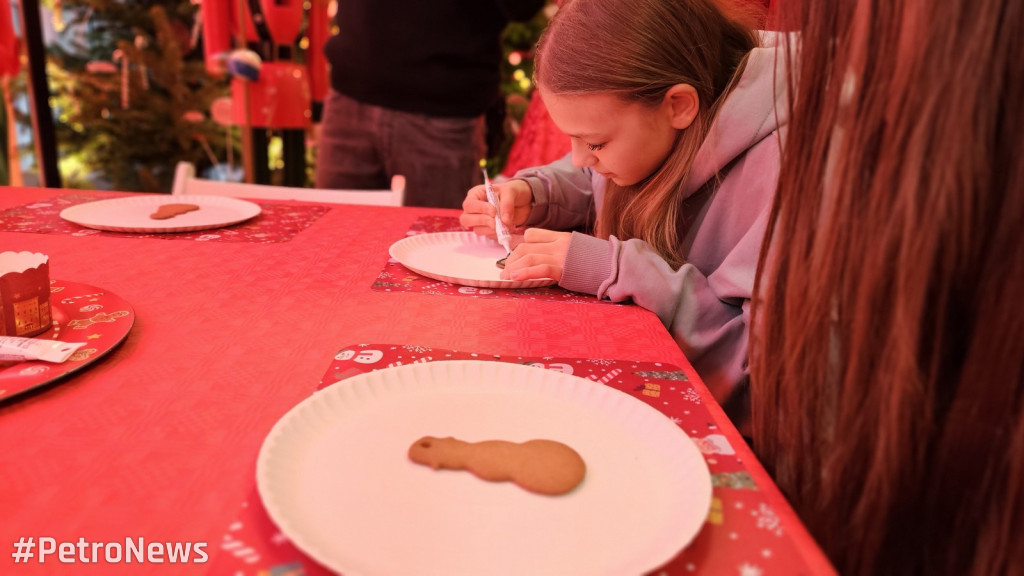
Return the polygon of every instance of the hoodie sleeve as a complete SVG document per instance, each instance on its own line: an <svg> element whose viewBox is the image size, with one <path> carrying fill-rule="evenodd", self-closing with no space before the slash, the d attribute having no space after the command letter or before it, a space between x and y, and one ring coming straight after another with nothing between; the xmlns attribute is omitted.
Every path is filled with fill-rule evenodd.
<svg viewBox="0 0 1024 576"><path fill-rule="evenodd" d="M701 377L716 399L728 410L731 403L740 400L742 395L733 396L747 379L747 354L750 299L759 250L768 213L765 208L754 224L732 249L718 268L706 275L690 262L675 270L642 240L621 241L614 236L606 240L578 233L573 234L559 285L569 290L591 294L616 302L632 302L655 313L669 331L688 359L699 368Z"/></svg>
<svg viewBox="0 0 1024 576"><path fill-rule="evenodd" d="M591 170L578 168L572 165L571 154L547 165L521 170L511 178L524 180L530 185L533 196L533 207L525 223L526 226L556 230L566 230L588 226L594 219L594 176Z"/></svg>

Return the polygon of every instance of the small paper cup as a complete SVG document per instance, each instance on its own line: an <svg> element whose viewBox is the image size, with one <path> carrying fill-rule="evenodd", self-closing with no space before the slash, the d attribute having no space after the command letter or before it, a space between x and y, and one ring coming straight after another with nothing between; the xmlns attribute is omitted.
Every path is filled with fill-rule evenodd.
<svg viewBox="0 0 1024 576"><path fill-rule="evenodd" d="M51 329L52 323L48 256L40 253L20 252L0 252L0 336L32 337Z"/></svg>

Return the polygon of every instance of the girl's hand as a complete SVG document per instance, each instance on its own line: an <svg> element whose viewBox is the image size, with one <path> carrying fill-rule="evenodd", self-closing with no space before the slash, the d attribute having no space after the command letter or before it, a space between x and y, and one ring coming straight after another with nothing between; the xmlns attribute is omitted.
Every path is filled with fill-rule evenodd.
<svg viewBox="0 0 1024 576"><path fill-rule="evenodd" d="M501 208L501 220L510 230L526 221L531 208L532 198L532 192L528 183L524 180L512 180L493 184L494 191L498 197ZM469 190L462 206L464 210L460 216L460 224L465 227L472 228L475 233L492 238L496 238L494 218L495 214L495 209L487 200L485 185L478 185Z"/></svg>
<svg viewBox="0 0 1024 576"><path fill-rule="evenodd" d="M505 267L500 276L502 279L518 281L533 279L550 278L559 281L562 275L565 260L571 238L571 232L559 232L536 228L531 228L526 230L523 240L513 251L506 261Z"/></svg>

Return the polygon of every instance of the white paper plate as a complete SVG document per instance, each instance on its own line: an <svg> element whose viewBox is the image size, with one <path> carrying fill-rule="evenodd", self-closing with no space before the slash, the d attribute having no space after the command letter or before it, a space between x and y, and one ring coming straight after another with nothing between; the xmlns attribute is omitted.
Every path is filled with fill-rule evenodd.
<svg viewBox="0 0 1024 576"><path fill-rule="evenodd" d="M425 276L450 283L474 287L516 289L549 286L556 282L552 279L538 279L522 281L502 280L496 262L508 255L503 247L495 241L469 231L420 234L407 237L394 243L389 250L391 257L413 271Z"/></svg>
<svg viewBox="0 0 1024 576"><path fill-rule="evenodd" d="M566 575L573 574L621 576L644 573L670 560L696 536L709 512L712 486L709 471L697 447L675 423L642 401L598 383L546 369L500 362L468 361L437 361L374 371L331 385L297 405L278 421L262 445L257 464L257 487L269 516L300 549L325 566L348 576ZM555 497L532 494L511 483L487 483L468 472L430 469L407 460L408 446L427 435L474 441L497 439L521 442L538 437L560 441L574 448L587 463L586 478L572 493Z"/></svg>
<svg viewBox="0 0 1024 576"><path fill-rule="evenodd" d="M249 201L222 196L149 194L145 195L95 201L68 207L59 214L64 219L89 228L112 231L150 233L181 232L217 228L236 224L254 217L261 212L259 205ZM164 204L188 203L200 206L197 210L162 220L153 219L149 216Z"/></svg>

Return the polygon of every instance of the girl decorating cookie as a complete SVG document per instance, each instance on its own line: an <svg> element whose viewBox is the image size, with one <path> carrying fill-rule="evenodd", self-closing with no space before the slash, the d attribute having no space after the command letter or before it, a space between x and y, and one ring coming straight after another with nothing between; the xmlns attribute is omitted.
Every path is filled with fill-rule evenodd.
<svg viewBox="0 0 1024 576"><path fill-rule="evenodd" d="M494 184L504 224L526 228L523 240L509 256L501 277L516 280L551 277L564 288L619 302L631 301L656 313L719 401L739 425L746 419L748 315L757 261L779 167L779 131L787 119L776 106L785 85L783 69L775 57L775 36L753 30L762 15L752 11L753 3L701 0L666 2L659 0L575 0L563 3L538 43L535 62L536 85L556 125L571 138L571 154L551 164L519 171L508 181ZM495 209L487 202L484 186L468 190L460 223L493 238Z"/></svg>

